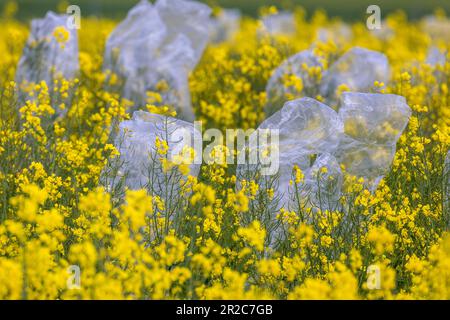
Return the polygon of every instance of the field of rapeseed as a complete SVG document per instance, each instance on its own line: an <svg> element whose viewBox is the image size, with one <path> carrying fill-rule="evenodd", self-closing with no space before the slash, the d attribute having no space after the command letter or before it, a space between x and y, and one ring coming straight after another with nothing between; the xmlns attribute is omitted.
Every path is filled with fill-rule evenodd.
<svg viewBox="0 0 450 320"><path fill-rule="evenodd" d="M368 190L362 178L346 174L337 207L322 206L320 198L312 204L301 199L304 174L299 167L293 165L289 187L299 204L295 208L283 206L277 197L277 181L239 180L235 164L202 163L199 175L189 175L189 166L170 162L167 157L168 143L157 138L154 165L160 167L164 185L149 182L144 188L136 190L106 181L112 176L121 178L115 164L121 153L114 140L118 124L131 118L136 106L122 95L123 84L119 76L104 66L105 47L109 36L119 21L83 17L78 31L79 71L74 79L57 78L52 83L38 82L24 88L17 82L16 71L30 32L30 25L11 18L14 7L8 7L0 20L0 235L0 299L450 299L450 235L449 170L445 163L450 145L450 21L439 10L431 20L410 21L401 11L384 18L382 31L368 30L365 20L348 25L317 10L309 20L301 8L294 10L295 31L284 34L261 33L261 20L243 17L236 33L223 41L210 41L189 78L190 95L195 119L203 122L204 128L233 129L254 129L266 118L265 107L268 102L266 85L274 70L287 58L310 47L322 65L305 69L312 83L307 87L303 80L291 75L283 78L284 86L296 88L297 96L286 95L286 101L304 96L326 101L314 88L320 86L322 73L350 48L361 47L384 53L390 62L391 76L386 83L374 82L369 92L402 95L413 112L398 142L395 157L387 173L374 190ZM168 83L159 83L139 109L162 115L176 116L173 106L159 103ZM59 27L51 35L63 50L71 34L66 29ZM429 55L436 49L445 59L437 64ZM275 8L262 8L261 16L274 14ZM338 97L349 88L340 84L335 93ZM73 287L74 267L79 271L79 282Z"/></svg>

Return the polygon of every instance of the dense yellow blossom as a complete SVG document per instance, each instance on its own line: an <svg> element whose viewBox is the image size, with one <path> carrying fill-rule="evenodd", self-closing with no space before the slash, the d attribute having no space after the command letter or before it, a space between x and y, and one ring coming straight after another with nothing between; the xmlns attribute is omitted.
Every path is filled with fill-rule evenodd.
<svg viewBox="0 0 450 320"><path fill-rule="evenodd" d="M408 127L400 138L392 168L374 191L366 190L360 178L345 175L345 192L336 209L326 210L320 206L311 206L302 189L306 174L293 165L290 186L297 200L295 208L282 208L277 198L277 185L259 181L258 177L239 181L234 165L204 163L198 177L189 176L190 168L185 162L168 160L169 145L162 137L155 140L157 162L168 181L179 173L187 178L170 181L171 189L158 194L150 188L139 190L121 190L102 180L103 174L119 154L112 141L119 122L131 118L130 101L124 100L114 88L121 85L118 76L102 69L105 40L117 22L104 19L84 19L80 31L80 72L76 79L55 79L54 83L39 82L23 89L33 98L20 105L15 94L20 86L12 80L29 31L27 25L12 19L16 9L11 3L1 19L0 50L2 57L0 73L0 299L397 299L450 299L450 227L449 177L443 164L450 145L450 65L448 57L444 65L431 66L425 62L427 49L434 45L449 52L449 38L436 38L426 32L422 22L410 22L402 12L387 16L385 22L393 34L382 38L365 28L364 21L351 24L352 38L320 41L315 36L319 29L335 30L342 23L317 10L308 20L302 8L295 11L297 30L293 35L271 36L260 33L260 23L254 18L244 18L239 32L230 40L208 46L199 64L190 76L189 83L196 118L208 129L255 128L265 119L266 84L273 71L284 59L301 50L312 47L322 63L321 67L302 66L312 83L320 85L322 73L334 60L351 47L360 46L384 52L392 67L392 81L388 83L375 82L372 91L399 94L406 98L413 111ZM147 96L147 103L142 110L174 117L173 106L161 105L161 96L170 84L161 81ZM282 83L301 95L324 99L308 89L300 78L287 74ZM52 34L63 47L70 35L64 27L57 27ZM344 129L348 135L361 128L360 123L348 123ZM396 134L392 127L384 126L381 135ZM192 150L183 150L179 158L192 157ZM276 13L274 6L261 11L262 15ZM227 151L224 145L213 151L223 156ZM343 84L336 90L337 97L349 87ZM80 278L68 271L78 269ZM319 173L327 174L325 166Z"/></svg>

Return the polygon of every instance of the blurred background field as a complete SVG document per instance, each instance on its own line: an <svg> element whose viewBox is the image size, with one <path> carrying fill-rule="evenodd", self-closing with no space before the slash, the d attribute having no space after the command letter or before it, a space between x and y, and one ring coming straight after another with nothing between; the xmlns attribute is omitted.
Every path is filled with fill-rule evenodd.
<svg viewBox="0 0 450 320"><path fill-rule="evenodd" d="M434 12L435 9L440 8L444 10L447 14L450 12L450 0L444 0L343 0L242 0L205 0L210 5L217 5L227 8L239 8L244 14L252 16L257 16L260 6L274 5L281 9L290 9L295 6L301 6L306 9L308 15L312 14L317 9L324 9L330 17L340 17L347 21L353 21L358 20L365 16L365 11L368 6L372 4L379 5L382 11L382 15L401 9L405 11L410 19L417 19ZM16 0L18 7L16 18L23 20L44 15L46 11L51 10L57 11L67 7L69 3L79 5L84 16L89 16L93 15L98 17L123 18L128 10L130 8L140 0L79 0L70 2L63 0ZM10 0L0 0L0 8L4 8Z"/></svg>

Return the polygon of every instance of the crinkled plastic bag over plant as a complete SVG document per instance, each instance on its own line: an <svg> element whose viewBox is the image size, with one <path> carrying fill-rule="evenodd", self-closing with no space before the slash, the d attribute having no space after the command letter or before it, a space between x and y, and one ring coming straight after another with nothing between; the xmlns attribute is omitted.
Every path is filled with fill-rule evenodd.
<svg viewBox="0 0 450 320"><path fill-rule="evenodd" d="M303 198L308 200L307 205L324 210L334 210L336 207L341 196L343 181L343 174L340 165L335 157L329 153L323 153L318 156L314 162L313 166L305 171L305 181L301 185ZM299 204L291 203L289 204L294 208L298 207ZM291 197L290 201L296 200Z"/></svg>
<svg viewBox="0 0 450 320"><path fill-rule="evenodd" d="M375 81L386 82L390 79L390 70L388 61L385 55L378 52L358 47L354 47L348 51L329 67L330 68L322 73L321 82L317 84L308 74L305 67L323 67L319 59L313 54L312 50L306 50L298 53L292 56L282 63L273 73L267 84L266 89L268 100L265 109L266 114L269 116L279 109L286 101L299 98L302 96L309 96L314 97L319 94L325 98L326 103L334 107L337 102L336 90L342 85L346 85L349 91L366 92L373 86ZM291 85L300 79L301 83L298 87ZM289 78L291 78L288 85L284 82Z"/></svg>
<svg viewBox="0 0 450 320"><path fill-rule="evenodd" d="M430 35L433 40L444 40L449 39L450 35L450 20L448 17L436 16L432 15L424 18L422 22L423 30Z"/></svg>
<svg viewBox="0 0 450 320"><path fill-rule="evenodd" d="M344 132L336 152L336 157L340 163L344 165L345 169L349 174L364 178L370 189L375 189L379 181L388 171L395 154L397 142L407 125L411 114L411 110L402 96L388 94L348 93L342 94L339 112L339 117L343 124Z"/></svg>
<svg viewBox="0 0 450 320"><path fill-rule="evenodd" d="M434 67L440 65L440 66L444 66L446 62L447 58L447 54L438 48L434 46L430 47L427 54L426 63Z"/></svg>
<svg viewBox="0 0 450 320"><path fill-rule="evenodd" d="M351 41L353 34L351 27L346 24L342 23L337 23L329 27L323 27L318 29L316 36L317 41L326 43L327 42L332 41L337 44L342 44Z"/></svg>
<svg viewBox="0 0 450 320"><path fill-rule="evenodd" d="M271 35L288 35L296 33L296 25L293 13L287 11L283 11L275 14L271 14L263 17L262 22L263 31Z"/></svg>
<svg viewBox="0 0 450 320"><path fill-rule="evenodd" d="M411 110L403 97L389 94L349 93L343 93L339 113L326 105L310 98L303 98L287 102L282 109L264 121L257 130L270 129L279 130L279 183L278 194L281 199L281 204L286 207L291 207L293 189L288 186L292 176L292 170L295 164L301 169L304 175L304 180L300 185L302 198L309 199L310 205L324 209L330 209L337 204L342 192L343 176L342 165L346 173L363 179L366 186L373 191L391 166L395 153L397 141L408 124L411 114ZM238 174L242 176L250 168L243 165L238 167ZM319 169L323 167L327 168L322 174ZM259 145L252 148L268 147Z"/></svg>
<svg viewBox="0 0 450 320"><path fill-rule="evenodd" d="M211 26L210 36L210 40L214 43L219 43L227 41L231 39L235 33L239 30L241 18L241 12L237 9L222 9L212 21Z"/></svg>
<svg viewBox="0 0 450 320"><path fill-rule="evenodd" d="M151 70L156 66L155 57L159 47L161 47L166 33L166 28L153 5L146 1L142 1L129 11L125 20L118 25L109 37L106 46L104 60L104 67L114 72L125 79L123 96L128 99L135 98L142 98L141 104L145 101L145 94L141 97L135 97L133 95L142 94L145 89L146 81L154 85L157 80L155 76L150 76L152 72L158 73Z"/></svg>
<svg viewBox="0 0 450 320"><path fill-rule="evenodd" d="M22 103L31 98L26 92L31 86L45 81L51 93L55 79L64 79L69 80L75 78L79 70L77 29L68 29L66 26L68 19L68 15L59 15L49 11L43 19L33 19L31 23L31 31L19 62L16 74L16 81L19 86L19 99ZM68 34L68 38L60 42L55 37L54 32L57 27L63 27Z"/></svg>
<svg viewBox="0 0 450 320"><path fill-rule="evenodd" d="M411 110L406 103L406 99L401 96L390 94L376 94L366 93L346 92L342 94L339 113L339 117L344 125L344 131L346 135L357 140L369 143L380 145L394 146L405 128L411 114Z"/></svg>
<svg viewBox="0 0 450 320"><path fill-rule="evenodd" d="M185 62L187 67L191 69L198 63L208 42L209 30L211 22L210 16L211 14L211 9L206 5L197 1L185 0L159 0L154 4L161 18L164 22L167 28L168 33L165 40L166 43L172 43L180 34L189 39L190 46L193 51L192 57Z"/></svg>
<svg viewBox="0 0 450 320"><path fill-rule="evenodd" d="M379 29L377 28L369 31L375 36L375 37L381 40L386 41L390 40L395 34L395 33L391 26L389 26L387 22L384 19L381 23L381 27Z"/></svg>
<svg viewBox="0 0 450 320"><path fill-rule="evenodd" d="M162 104L174 107L181 118L191 121L194 117L191 105L188 81L188 76L200 59L208 40L210 27L210 15L211 11L209 7L196 1L180 0L159 0L153 5L147 1L143 0L130 10L125 20L119 24L109 37L106 46L104 64L104 68L116 73L124 81L122 96L134 102L135 108L144 107L147 103ZM149 101L147 92L156 92L161 95L162 101Z"/></svg>
<svg viewBox="0 0 450 320"><path fill-rule="evenodd" d="M272 74L266 86L267 102L265 109L266 116L270 116L280 108L289 96L298 98L302 95L315 96L314 90L315 84L308 74L308 68L322 66L318 58L313 54L312 50L306 50L298 53L285 60ZM290 77L295 84L287 86L285 83ZM294 86L297 82L299 86Z"/></svg>
<svg viewBox="0 0 450 320"><path fill-rule="evenodd" d="M387 83L390 78L390 71L388 59L384 54L363 48L355 47L348 51L334 63L324 73L320 91L322 96L327 98L328 104L334 104L337 100L336 91L340 85L346 85L350 91L361 92L366 92L373 86L375 81Z"/></svg>
<svg viewBox="0 0 450 320"><path fill-rule="evenodd" d="M154 190L148 190L155 194L160 194L170 182L172 185L174 181L165 181L166 177L162 169L162 164L160 158L166 158L173 164L182 164L189 165L189 175L194 176L198 175L200 168L198 158L194 158L191 152L196 145L202 146L202 140L201 133L195 128L193 124L174 118L156 114L152 114L144 111L135 111L131 120L123 121L119 126L119 132L115 140L115 146L121 155L114 165L119 167L119 179L124 179L123 184L130 189L135 190L143 188L147 190L149 186L153 186ZM158 154L156 142L157 138L168 143L167 155ZM179 190L179 182L174 184L169 189L173 187L172 191ZM119 184L119 180L109 183L114 187ZM186 175L180 175L185 179ZM197 157L202 155L194 155Z"/></svg>
<svg viewBox="0 0 450 320"><path fill-rule="evenodd" d="M277 194L281 199L282 204L287 205L289 197L288 187L292 174L292 169L295 164L305 173L314 173L310 169L313 167L315 158L321 154L328 153L336 148L339 142L340 133L343 133L343 127L335 111L319 101L309 98L302 98L285 103L283 108L264 121L257 130L277 130L279 134L279 146L278 150L279 154L279 178ZM264 148L268 146L262 145L252 146L249 149ZM243 164L238 170L241 173L246 170Z"/></svg>

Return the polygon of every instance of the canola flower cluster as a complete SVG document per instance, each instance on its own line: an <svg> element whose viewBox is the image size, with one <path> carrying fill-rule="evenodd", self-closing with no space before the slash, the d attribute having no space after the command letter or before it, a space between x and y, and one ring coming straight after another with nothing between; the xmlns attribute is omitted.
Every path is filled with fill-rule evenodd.
<svg viewBox="0 0 450 320"><path fill-rule="evenodd" d="M103 173L119 155L111 139L111 132L117 123L130 118L130 103L113 90L119 80L102 67L105 42L117 21L84 18L79 33L80 74L75 80L57 79L52 84L38 83L27 89L32 98L22 105L18 100L15 73L29 30L27 25L17 21L6 10L1 20L0 49L2 56L0 67L0 299L450 299L450 233L449 172L444 162L450 146L450 63L448 57L443 64L431 65L425 61L431 45L449 53L449 35L429 32L422 21L412 22L400 11L382 21L390 30L390 35L380 35L368 30L364 21L350 25L352 35L349 39L338 34L328 39L316 39L318 30L338 30L342 23L317 10L309 20L302 9L295 9L295 34L261 35L259 20L243 17L239 31L228 41L208 45L200 63L190 77L192 104L197 118L210 128L255 128L265 118L266 84L273 71L284 59L314 44L314 53L322 59L322 67L308 69L310 76L319 82L320 72L351 47L358 46L382 52L387 56L392 68L391 83L374 83L373 92L392 93L404 96L413 111L408 127L400 138L392 168L373 193L366 189L358 177L346 176L341 210L331 211L309 206L302 200L296 210L281 209L275 195L276 185L252 180L237 181L235 165L202 164L200 176L172 181L177 173L186 174L189 168L167 162L167 142L157 140L157 158L168 183L178 184L176 193L167 191L152 193L152 186L144 190L117 190L102 180ZM304 175L298 167L294 167L290 184L299 196ZM75 288L70 286L70 266L79 266L81 283ZM150 102L144 108L154 113L174 115L170 106L155 106ZM302 91L302 80L288 77L285 84ZM63 45L69 34L59 27L53 35ZM159 92L151 92L148 97L158 101ZM275 8L265 8L261 14L273 14ZM447 21L439 11L435 19ZM67 111L58 117L57 108Z"/></svg>

